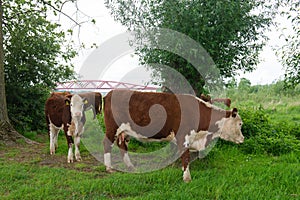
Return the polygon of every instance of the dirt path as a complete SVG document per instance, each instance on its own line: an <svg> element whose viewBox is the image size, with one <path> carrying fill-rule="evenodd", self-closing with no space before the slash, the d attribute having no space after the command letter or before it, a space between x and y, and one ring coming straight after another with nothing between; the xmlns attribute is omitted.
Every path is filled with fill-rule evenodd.
<svg viewBox="0 0 300 200"><path fill-rule="evenodd" d="M91 172L95 170L95 168L100 168L100 171L104 171L104 166L90 154L84 154L81 162L67 163L67 153L64 155L54 154L56 155L50 155L48 145L45 143L40 143L36 144L19 144L11 146L0 146L0 157L2 161L7 162L15 162L27 164L33 164L41 166L56 167L71 169L81 171Z"/></svg>

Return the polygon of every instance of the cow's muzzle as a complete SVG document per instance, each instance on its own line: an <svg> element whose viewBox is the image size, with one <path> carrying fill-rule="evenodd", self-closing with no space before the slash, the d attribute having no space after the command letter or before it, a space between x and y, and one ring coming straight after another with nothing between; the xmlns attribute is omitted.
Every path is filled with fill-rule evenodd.
<svg viewBox="0 0 300 200"><path fill-rule="evenodd" d="M75 112L73 115L73 117L77 117L78 118L82 117L82 112Z"/></svg>

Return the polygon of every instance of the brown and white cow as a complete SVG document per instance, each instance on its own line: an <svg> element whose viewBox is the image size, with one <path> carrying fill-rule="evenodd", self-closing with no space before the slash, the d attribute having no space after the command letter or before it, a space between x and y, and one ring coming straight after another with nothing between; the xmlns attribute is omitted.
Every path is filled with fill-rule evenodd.
<svg viewBox="0 0 300 200"><path fill-rule="evenodd" d="M97 115L101 113L102 105L102 97L101 93L97 92L87 92L83 93L78 93L79 96L86 99L88 103L84 105L84 110L86 111L92 109L94 115L93 118L94 120L96 116ZM65 97L71 98L73 94L69 94Z"/></svg>
<svg viewBox="0 0 300 200"><path fill-rule="evenodd" d="M191 181L189 169L190 156L189 149L203 150L212 139L220 137L220 138L237 143L241 143L245 140L241 131L242 121L235 107L232 111L224 110L205 102L199 98L191 95L161 93L145 92L141 92L126 90L113 90L106 95L104 99L104 116L106 128L106 137L104 140L104 163L108 172L113 171L111 163L111 150L115 140L120 148L123 159L125 163L129 168L133 167L127 152L129 135L135 137L144 141L148 139L150 141L176 141L177 147L182 159L183 171L183 181Z"/></svg>
<svg viewBox="0 0 300 200"><path fill-rule="evenodd" d="M63 129L67 139L68 149L68 155L67 159L69 163L73 162L73 146L74 142L72 136L74 136L75 144L75 157L77 161L81 160L80 152L79 151L80 137L84 130L84 124L86 120L84 112L84 106L88 101L84 98L80 97L78 94L72 95L71 99L63 95L59 94L52 94L47 100L45 104L45 113L50 140L50 154L54 154L57 147L57 140L60 129Z"/></svg>

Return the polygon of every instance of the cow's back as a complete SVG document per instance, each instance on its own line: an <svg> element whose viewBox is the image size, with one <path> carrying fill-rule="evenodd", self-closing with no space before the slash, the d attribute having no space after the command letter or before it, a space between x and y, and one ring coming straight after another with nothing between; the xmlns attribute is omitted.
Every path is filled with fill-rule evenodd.
<svg viewBox="0 0 300 200"><path fill-rule="evenodd" d="M107 130L112 132L123 123L130 123L131 128L135 131L145 136L153 138L163 138L168 135L169 135L172 130L176 134L178 131L186 133L190 128L198 129L199 120L199 106L198 102L194 97L185 95L177 95L165 93L142 92L123 90L115 90L108 93L104 99L104 115L106 127ZM144 127L150 127L147 129ZM156 132L155 136L153 132Z"/></svg>

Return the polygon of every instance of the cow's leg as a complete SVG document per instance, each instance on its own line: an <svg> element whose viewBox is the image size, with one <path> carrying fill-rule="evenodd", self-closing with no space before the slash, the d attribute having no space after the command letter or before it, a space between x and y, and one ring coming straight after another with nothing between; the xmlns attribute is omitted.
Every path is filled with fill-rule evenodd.
<svg viewBox="0 0 300 200"><path fill-rule="evenodd" d="M81 161L82 160L81 158L79 149L81 136L84 130L84 127L82 127L82 129L80 133L78 133L75 137L75 142L74 140L75 144L75 157L77 161Z"/></svg>
<svg viewBox="0 0 300 200"><path fill-rule="evenodd" d="M73 154L73 142L74 144L72 136L67 136L68 151L68 155L67 159L68 163L73 163L74 159L72 158L74 157Z"/></svg>
<svg viewBox="0 0 300 200"><path fill-rule="evenodd" d="M126 165L129 169L130 170L134 170L134 165L132 164L128 154L128 146L129 138L126 138L124 134L125 133L121 133L117 139L117 143L119 147L121 155L123 158L123 160Z"/></svg>
<svg viewBox="0 0 300 200"><path fill-rule="evenodd" d="M75 144L75 155L76 161L81 161L82 160L80 154L79 148L80 142L80 136L75 136L74 142Z"/></svg>
<svg viewBox="0 0 300 200"><path fill-rule="evenodd" d="M68 163L72 163L74 161L73 150L73 146L74 142L72 136L69 136L68 133L68 126L66 125L64 125L64 132L67 140L68 148L68 154L67 159Z"/></svg>
<svg viewBox="0 0 300 200"><path fill-rule="evenodd" d="M60 129L58 129L56 134L54 136L54 142L55 150L57 150L58 146L58 137Z"/></svg>
<svg viewBox="0 0 300 200"><path fill-rule="evenodd" d="M182 155L181 157L183 170L183 181L188 182L192 181L191 180L191 177L189 169L190 155L189 150L186 150Z"/></svg>
<svg viewBox="0 0 300 200"><path fill-rule="evenodd" d="M191 180L191 177L189 169L190 155L189 149L184 145L185 139L186 134L176 134L177 145L178 151L181 155L182 166L183 174L183 181L188 182L192 181ZM188 131L183 131L180 133L185 133Z"/></svg>
<svg viewBox="0 0 300 200"><path fill-rule="evenodd" d="M104 149L104 164L106 167L106 171L110 173L115 172L115 170L113 170L111 162L111 151L114 143L115 137L115 132L108 132L107 130L106 135L106 136L103 141Z"/></svg>
<svg viewBox="0 0 300 200"><path fill-rule="evenodd" d="M49 129L50 145L50 153L51 155L55 154L55 151L58 145L57 144L57 140L59 129L56 128L53 124L49 124Z"/></svg>

